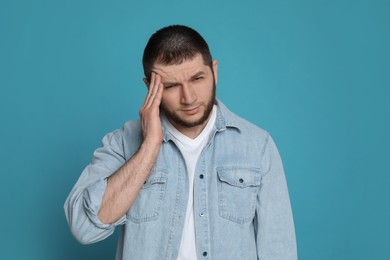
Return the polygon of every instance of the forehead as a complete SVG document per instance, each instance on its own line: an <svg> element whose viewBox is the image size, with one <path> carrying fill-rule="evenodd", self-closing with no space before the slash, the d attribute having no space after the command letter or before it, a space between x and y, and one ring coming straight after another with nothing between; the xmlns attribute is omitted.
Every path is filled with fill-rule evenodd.
<svg viewBox="0 0 390 260"><path fill-rule="evenodd" d="M206 65L204 63L203 57L199 54L194 57L194 58L190 60L186 60L180 64L166 65L156 63L152 68L152 71L157 73L161 76L163 80L170 79L179 79L185 77L189 77L197 73L201 72L208 73L211 69Z"/></svg>

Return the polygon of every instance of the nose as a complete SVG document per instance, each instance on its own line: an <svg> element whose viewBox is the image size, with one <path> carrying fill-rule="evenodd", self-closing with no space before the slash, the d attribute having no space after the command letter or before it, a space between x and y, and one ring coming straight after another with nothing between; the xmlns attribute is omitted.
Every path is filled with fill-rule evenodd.
<svg viewBox="0 0 390 260"><path fill-rule="evenodd" d="M195 102L197 97L196 96L194 89L190 84L183 84L181 90L181 102L184 104L191 104Z"/></svg>

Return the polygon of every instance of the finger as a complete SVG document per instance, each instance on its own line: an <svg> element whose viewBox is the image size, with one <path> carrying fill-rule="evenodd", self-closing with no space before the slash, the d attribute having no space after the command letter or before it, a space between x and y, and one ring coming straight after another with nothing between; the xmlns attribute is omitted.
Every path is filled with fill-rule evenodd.
<svg viewBox="0 0 390 260"><path fill-rule="evenodd" d="M144 116L150 113L159 115L159 107L161 103L162 95L164 89L162 83L158 83L160 84L155 84L153 93L150 94L147 102L143 106L140 110L139 113L141 119L145 117ZM156 82L159 82L157 79Z"/></svg>
<svg viewBox="0 0 390 260"><path fill-rule="evenodd" d="M161 103L163 91L164 90L163 85L164 84L160 83L157 89L157 90L154 100L153 105L157 107L159 107Z"/></svg>
<svg viewBox="0 0 390 260"><path fill-rule="evenodd" d="M152 92L155 82L156 77L156 73L152 72L151 73L151 77L148 87L148 92L147 96L151 96L150 95Z"/></svg>
<svg viewBox="0 0 390 260"><path fill-rule="evenodd" d="M149 86L148 93L151 93L153 90L155 83L157 74L155 72L151 72L151 78Z"/></svg>
<svg viewBox="0 0 390 260"><path fill-rule="evenodd" d="M153 87L155 83L155 78L156 74L153 72L151 72L151 78L148 85L148 91L144 101L144 103L141 109L143 109L148 105L149 101L153 88Z"/></svg>
<svg viewBox="0 0 390 260"><path fill-rule="evenodd" d="M160 87L159 85L161 84L161 76L157 74L156 74L154 78L154 83L150 88L150 95L148 101L146 105L146 108L150 107L154 102L156 95Z"/></svg>

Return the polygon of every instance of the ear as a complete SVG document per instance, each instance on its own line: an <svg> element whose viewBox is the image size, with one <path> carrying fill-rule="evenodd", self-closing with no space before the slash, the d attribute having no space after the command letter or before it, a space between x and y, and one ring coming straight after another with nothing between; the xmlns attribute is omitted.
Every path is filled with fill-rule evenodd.
<svg viewBox="0 0 390 260"><path fill-rule="evenodd" d="M217 85L218 81L218 61L216 60L214 60L212 65L213 69L214 77L215 81L215 85Z"/></svg>
<svg viewBox="0 0 390 260"><path fill-rule="evenodd" d="M144 76L143 81L149 91L149 89L150 83L148 79L145 77Z"/></svg>

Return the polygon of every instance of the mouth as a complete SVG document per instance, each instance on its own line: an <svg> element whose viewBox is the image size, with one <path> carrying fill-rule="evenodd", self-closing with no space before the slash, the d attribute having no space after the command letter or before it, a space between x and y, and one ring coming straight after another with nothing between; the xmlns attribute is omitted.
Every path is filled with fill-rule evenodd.
<svg viewBox="0 0 390 260"><path fill-rule="evenodd" d="M182 109L182 110L185 114L189 115L193 115L197 113L198 113L200 106L201 105L196 105L198 106Z"/></svg>

